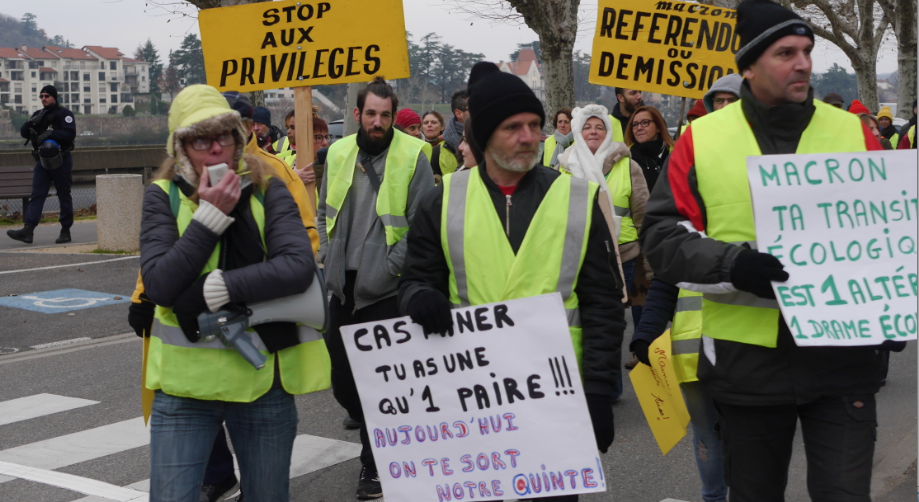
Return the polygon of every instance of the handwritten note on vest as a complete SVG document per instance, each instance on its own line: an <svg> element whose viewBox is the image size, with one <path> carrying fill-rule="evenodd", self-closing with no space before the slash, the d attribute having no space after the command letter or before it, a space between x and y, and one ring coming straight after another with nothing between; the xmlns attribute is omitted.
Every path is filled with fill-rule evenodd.
<svg viewBox="0 0 919 502"><path fill-rule="evenodd" d="M385 496L393 500L430 501L461 500L507 500L606 491L606 485L561 298L558 293L452 310L455 324L452 335L427 335L407 317L340 328L359 393Z"/></svg>
<svg viewBox="0 0 919 502"><path fill-rule="evenodd" d="M649 349L649 357L652 367L640 363L628 374L649 425L663 455L667 454L686 434L686 428L690 419L676 376L672 359L670 331L668 329L664 334L657 338Z"/></svg>
<svg viewBox="0 0 919 502"><path fill-rule="evenodd" d="M791 277L786 283L772 283L778 303L797 345L802 346L842 346L875 345L887 340L917 340L917 220L917 160L915 150L748 157L747 164L752 197L758 250L777 256Z"/></svg>

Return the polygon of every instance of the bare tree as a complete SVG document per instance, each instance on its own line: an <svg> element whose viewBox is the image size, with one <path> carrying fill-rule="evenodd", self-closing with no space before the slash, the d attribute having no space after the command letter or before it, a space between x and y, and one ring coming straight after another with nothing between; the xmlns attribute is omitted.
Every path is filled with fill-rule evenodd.
<svg viewBox="0 0 919 502"><path fill-rule="evenodd" d="M545 69L546 95L546 107L551 111L564 107L573 107L575 103L573 58L573 49L578 29L578 15L580 0L463 0L455 3L456 8L465 13L488 20L500 22L517 21L521 20L538 35Z"/></svg>
<svg viewBox="0 0 919 502"><path fill-rule="evenodd" d="M891 22L890 16L878 5L877 0L780 0L781 4L794 10L810 23L816 35L827 40L841 49L849 58L857 77L859 92L859 99L871 110L878 110L877 71L876 67L878 54L881 44Z"/></svg>
<svg viewBox="0 0 919 502"><path fill-rule="evenodd" d="M877 0L881 7L888 18L893 19L893 30L897 39L898 65L897 100L898 100L897 115L902 118L909 119L912 115L910 104L917 98L917 0Z"/></svg>

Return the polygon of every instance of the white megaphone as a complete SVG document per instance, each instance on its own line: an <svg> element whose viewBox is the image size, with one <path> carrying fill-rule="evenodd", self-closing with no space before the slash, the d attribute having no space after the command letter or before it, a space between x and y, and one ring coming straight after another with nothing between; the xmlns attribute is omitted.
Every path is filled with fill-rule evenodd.
<svg viewBox="0 0 919 502"><path fill-rule="evenodd" d="M212 313L206 312L199 315L198 320L200 336L204 339L220 337L227 346L232 346L249 362L257 369L263 369L266 359L255 347L244 330L257 325L272 322L292 322L300 324L297 330L302 342L308 339L318 339L316 331L323 332L328 328L329 318L328 294L322 272L317 270L311 285L305 292L277 299Z"/></svg>

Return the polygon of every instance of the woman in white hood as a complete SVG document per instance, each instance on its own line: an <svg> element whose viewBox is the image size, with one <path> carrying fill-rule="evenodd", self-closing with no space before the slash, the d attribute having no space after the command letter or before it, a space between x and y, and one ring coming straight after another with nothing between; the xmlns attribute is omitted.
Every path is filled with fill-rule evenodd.
<svg viewBox="0 0 919 502"><path fill-rule="evenodd" d="M601 105L591 104L573 111L572 128L576 141L558 157L560 170L576 177L596 182L606 189L611 200L615 215L616 232L610 231L617 236L624 277L627 287L632 291L636 268L636 259L640 252L638 236L649 194L647 184L641 168L631 157L629 148L623 143L613 141L610 132L612 127L607 108ZM641 317L641 306L633 301L632 316L636 327Z"/></svg>

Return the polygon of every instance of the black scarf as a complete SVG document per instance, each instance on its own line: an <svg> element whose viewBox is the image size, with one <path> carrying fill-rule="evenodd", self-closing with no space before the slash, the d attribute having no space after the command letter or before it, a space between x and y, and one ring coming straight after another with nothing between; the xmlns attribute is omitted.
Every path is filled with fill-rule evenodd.
<svg viewBox="0 0 919 502"><path fill-rule="evenodd" d="M893 137L893 135L897 133L896 127L892 124L887 127L880 130L881 136L889 140ZM893 146L896 147L896 145Z"/></svg>
<svg viewBox="0 0 919 502"><path fill-rule="evenodd" d="M380 142L374 141L369 138L361 127L358 131L356 142L360 150L368 154L372 157L376 157L388 149L394 136L394 128L390 127Z"/></svg>
<svg viewBox="0 0 919 502"><path fill-rule="evenodd" d="M748 82L744 81L741 87L741 99L743 112L750 125L763 155L786 153L795 153L802 133L808 125L815 111L815 107L813 103L813 87L809 90L807 98L801 103L791 103L773 106L767 106L755 98L749 88Z"/></svg>
<svg viewBox="0 0 919 502"><path fill-rule="evenodd" d="M633 160L641 167L650 191L653 187L670 152L660 133L656 139L642 143L634 143L631 148Z"/></svg>

